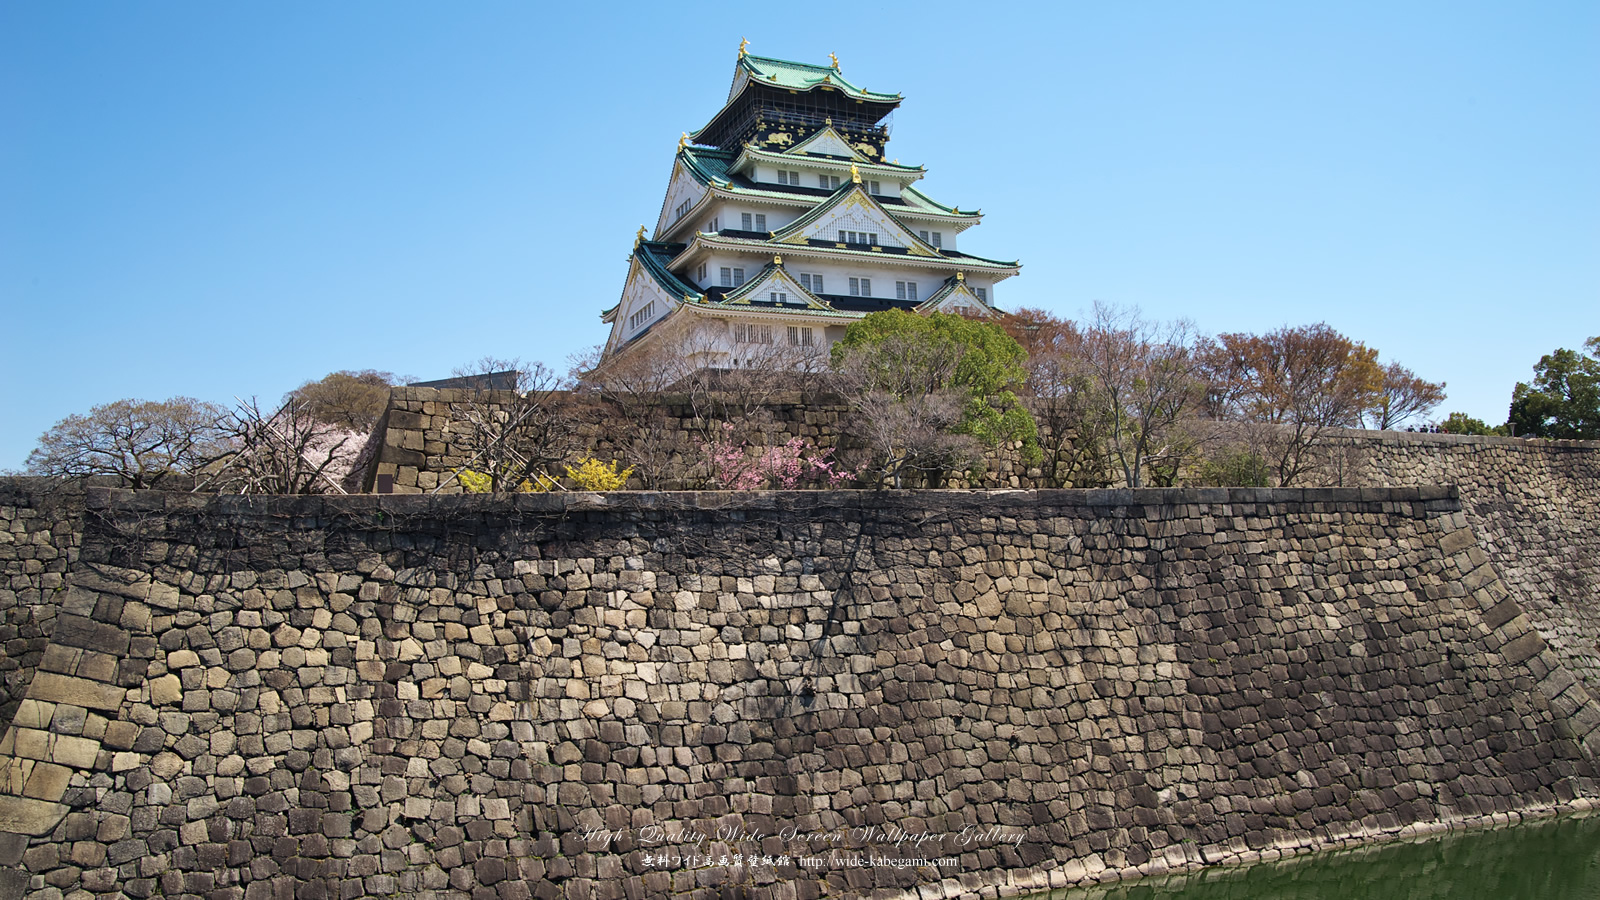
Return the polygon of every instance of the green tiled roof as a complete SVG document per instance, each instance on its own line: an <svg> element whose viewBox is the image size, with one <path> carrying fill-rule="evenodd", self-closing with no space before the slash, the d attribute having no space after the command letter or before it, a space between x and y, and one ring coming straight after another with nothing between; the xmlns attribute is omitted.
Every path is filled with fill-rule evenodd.
<svg viewBox="0 0 1600 900"><path fill-rule="evenodd" d="M853 99L883 102L896 102L902 99L901 95L868 91L845 79L839 70L830 66L815 65L747 54L739 56L738 64L753 80L779 87L796 90L809 90L823 84L831 85Z"/></svg>
<svg viewBox="0 0 1600 900"><path fill-rule="evenodd" d="M734 151L702 147L686 147L678 153L692 175L703 184L713 184L746 196L794 201L803 200L820 202L826 199L815 194L803 194L768 188L728 171L738 157ZM964 211L958 213L908 186L902 189L902 204L886 203L886 209L892 214L898 211L923 212L939 215L979 218L980 213Z"/></svg>
<svg viewBox="0 0 1600 900"><path fill-rule="evenodd" d="M640 241L633 254L663 289L673 294L676 299L682 299L687 296L699 299L701 295L700 289L683 281L668 268L669 262L685 249L687 245L647 241Z"/></svg>
<svg viewBox="0 0 1600 900"><path fill-rule="evenodd" d="M742 152L755 158L778 163L816 159L840 162L837 157L821 155L812 156L803 152L791 153L768 150L752 145L747 145ZM861 168L889 169L907 173L925 173L926 169L922 166L901 164L897 162L880 161L863 163Z"/></svg>
<svg viewBox="0 0 1600 900"><path fill-rule="evenodd" d="M954 207L947 206L940 204L909 185L902 189L902 198L906 201L907 205L922 211L947 215L977 218L982 214L978 211L959 211Z"/></svg>
<svg viewBox="0 0 1600 900"><path fill-rule="evenodd" d="M941 262L959 268L964 267L975 270L984 269L1017 269L1021 267L1020 261L1002 261L979 257L954 251L941 251L940 257L904 255L836 247L830 244L827 248L815 247L809 245L785 244L763 239L753 239L721 234L709 234L701 233L694 236L695 241L709 241L781 255L788 253L826 249L828 254L882 260L905 260L922 263L932 263ZM689 245L678 244L669 246L678 246L687 249Z"/></svg>

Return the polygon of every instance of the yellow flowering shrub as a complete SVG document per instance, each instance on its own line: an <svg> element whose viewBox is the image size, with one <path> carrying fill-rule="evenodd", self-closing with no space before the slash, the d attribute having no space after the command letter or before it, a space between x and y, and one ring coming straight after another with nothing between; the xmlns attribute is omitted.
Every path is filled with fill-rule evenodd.
<svg viewBox="0 0 1600 900"><path fill-rule="evenodd" d="M609 465L591 457L583 460L577 469L570 466L565 467L566 474L587 491L610 491L622 489L635 467L630 466L619 471L620 461L615 459Z"/></svg>

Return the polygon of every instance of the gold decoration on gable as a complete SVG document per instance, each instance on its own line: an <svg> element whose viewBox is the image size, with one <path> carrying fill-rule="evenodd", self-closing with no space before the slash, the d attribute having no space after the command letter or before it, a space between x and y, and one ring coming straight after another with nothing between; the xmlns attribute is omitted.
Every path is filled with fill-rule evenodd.
<svg viewBox="0 0 1600 900"><path fill-rule="evenodd" d="M793 142L793 136L787 132L778 132L767 135L765 139L765 143L782 147L791 145Z"/></svg>
<svg viewBox="0 0 1600 900"><path fill-rule="evenodd" d="M852 145L857 151L870 158L874 158L878 156L878 149L871 144L866 142L863 142Z"/></svg>

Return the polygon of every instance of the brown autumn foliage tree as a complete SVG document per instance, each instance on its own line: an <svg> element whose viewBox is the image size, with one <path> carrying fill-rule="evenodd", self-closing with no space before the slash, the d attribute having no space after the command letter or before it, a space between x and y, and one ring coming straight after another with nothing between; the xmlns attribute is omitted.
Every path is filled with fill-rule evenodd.
<svg viewBox="0 0 1600 900"><path fill-rule="evenodd" d="M1232 333L1201 341L1197 350L1209 388L1206 408L1213 417L1238 424L1248 451L1260 456L1271 469L1279 485L1288 486L1312 472L1320 463L1319 452L1330 429L1356 426L1377 401L1385 372L1376 361L1376 351L1348 338L1323 323L1298 327L1284 327L1262 335Z"/></svg>
<svg viewBox="0 0 1600 900"><path fill-rule="evenodd" d="M1000 324L1026 352L1026 380L1018 392L1039 425L1039 442L1043 456L1041 471L1048 484L1055 487L1099 487L1111 483L1110 464L1106 452L1107 427L1110 419L1097 404L1083 335L1073 323L1038 308L1022 308L1008 315Z"/></svg>
<svg viewBox="0 0 1600 900"><path fill-rule="evenodd" d="M364 433L370 431L385 410L395 377L392 373L367 369L358 371L344 370L331 373L320 380L306 382L286 396L285 401L295 401L297 409L319 421Z"/></svg>
<svg viewBox="0 0 1600 900"><path fill-rule="evenodd" d="M1409 421L1423 418L1445 399L1445 383L1432 383L1421 378L1399 363L1391 363L1383 367L1381 381L1369 407L1363 416L1369 427L1380 430L1395 429Z"/></svg>

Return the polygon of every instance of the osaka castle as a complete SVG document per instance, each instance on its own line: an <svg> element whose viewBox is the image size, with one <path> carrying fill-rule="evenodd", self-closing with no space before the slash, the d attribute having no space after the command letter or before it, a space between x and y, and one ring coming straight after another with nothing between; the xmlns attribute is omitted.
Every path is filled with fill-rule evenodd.
<svg viewBox="0 0 1600 900"><path fill-rule="evenodd" d="M887 117L902 103L901 94L870 91L845 78L836 56L825 66L750 55L742 41L727 101L702 127L681 137L655 229L639 228L620 302L601 314L611 328L599 369L620 370L625 362L670 360L694 368L733 369L772 362L798 365L823 357L853 320L887 309L993 316L997 283L1019 273L1020 264L961 252L964 232L981 222L981 213L937 202L914 187L927 170L889 158Z"/></svg>

